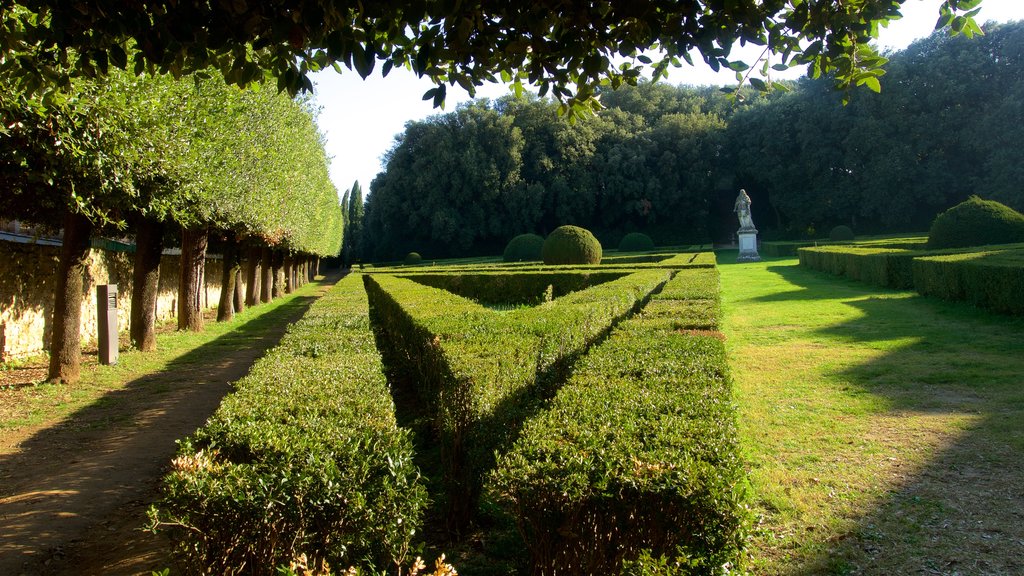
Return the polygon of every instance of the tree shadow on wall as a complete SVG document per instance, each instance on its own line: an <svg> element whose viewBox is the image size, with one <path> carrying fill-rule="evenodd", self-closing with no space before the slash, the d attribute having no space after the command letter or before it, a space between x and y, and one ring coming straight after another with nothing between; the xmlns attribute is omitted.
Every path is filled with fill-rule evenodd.
<svg viewBox="0 0 1024 576"><path fill-rule="evenodd" d="M868 288L881 297L865 297L862 283L860 296L844 302L864 313L856 319L821 328L818 332L862 343L876 343L888 352L839 373L853 387L884 399L898 439L888 438L881 429L882 439L904 444L904 449L930 449L930 456L922 467L894 471L895 484L873 508L866 510L854 529L826 545L818 555L795 564L788 574L1024 574L1024 339L1024 319L997 315L960 303L950 303L888 290ZM807 299L844 297L843 290L851 282L792 266L770 268L801 288ZM930 432L923 432L918 445L908 418L923 415L948 420ZM895 348L883 343L898 339L906 343Z"/></svg>

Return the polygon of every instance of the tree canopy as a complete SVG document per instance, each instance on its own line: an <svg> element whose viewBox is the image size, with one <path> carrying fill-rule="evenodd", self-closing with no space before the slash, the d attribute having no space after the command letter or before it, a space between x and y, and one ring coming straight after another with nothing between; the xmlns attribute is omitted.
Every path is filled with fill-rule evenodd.
<svg viewBox="0 0 1024 576"><path fill-rule="evenodd" d="M750 65L730 58L735 43L758 45L781 56L776 66L808 65L810 76L834 75L840 88L863 84L876 89L884 60L867 43L882 24L899 17L903 0L857 0L845 2L815 2L807 0L709 0L694 2L607 0L579 3L550 0L517 3L495 0L400 2L365 2L314 0L276 2L185 0L155 2L16 0L0 11L1 72L16 77L25 91L67 84L73 76L105 74L111 67L185 74L215 67L229 83L245 85L271 74L282 88L294 93L311 87L308 73L329 66L346 67L366 77L378 67L383 75L400 65L438 84L424 96L442 102L446 85L459 85L471 92L484 82L502 80L538 86L540 93L574 105L589 101L600 84L634 84L645 72L659 78L669 67L692 61L692 49L713 69L728 68L745 74ZM981 0L943 0L937 24L971 36L981 30L973 19ZM768 60L752 63L770 78Z"/></svg>
<svg viewBox="0 0 1024 576"><path fill-rule="evenodd" d="M687 88L649 82L599 94L606 109L572 123L556 115L557 102L538 98L483 100L409 125L385 157L385 169L371 184L363 240L366 256L388 261L414 249L435 257L499 253L511 237L528 232L545 234L564 223L590 228L606 246L615 246L624 234L640 230L664 245L726 240L736 228L731 208L738 189L745 188L754 199L755 221L767 237L819 237L838 224L850 225L857 233L922 232L939 212L975 193L1024 210L1020 183L1024 158L1017 119L1024 109L1024 79L1019 72L1024 52L1024 22L990 26L984 37L971 40L936 33L890 56L888 82L881 94L863 93L844 106L828 78L795 82L791 91L760 94L750 88L738 104L712 88Z"/></svg>

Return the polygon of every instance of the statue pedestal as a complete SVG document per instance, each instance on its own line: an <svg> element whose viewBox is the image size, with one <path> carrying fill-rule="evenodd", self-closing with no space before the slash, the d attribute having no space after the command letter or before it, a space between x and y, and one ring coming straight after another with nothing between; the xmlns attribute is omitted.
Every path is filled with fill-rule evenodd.
<svg viewBox="0 0 1024 576"><path fill-rule="evenodd" d="M757 229L741 229L737 232L739 247L739 254L737 258L737 262L757 262L762 261L757 250Z"/></svg>

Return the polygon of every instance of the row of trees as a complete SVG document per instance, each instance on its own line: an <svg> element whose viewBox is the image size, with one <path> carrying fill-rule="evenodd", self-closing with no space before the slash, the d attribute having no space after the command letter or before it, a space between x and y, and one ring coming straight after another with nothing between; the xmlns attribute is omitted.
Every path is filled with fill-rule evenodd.
<svg viewBox="0 0 1024 576"><path fill-rule="evenodd" d="M80 348L79 326L84 268L92 237L100 234L134 238L136 245L131 307L131 338L143 351L154 348L154 323L160 257L165 245L180 244L182 268L178 304L179 329L202 330L200 298L207 250L211 245L224 255L223 289L218 318L229 319L235 309L274 297L274 277L278 270L295 285L301 275L291 269L307 271L315 258L339 253L343 224L336 191L328 177L328 161L310 104L264 89L241 90L197 75L176 80L169 76L141 76L114 71L100 81L77 79L68 90L38 96L22 91L11 78L0 74L0 116L4 132L0 142L0 187L5 191L0 216L63 229L63 246L55 300L50 377L68 382L78 379ZM237 295L243 256L248 260L248 295Z"/></svg>
<svg viewBox="0 0 1024 576"><path fill-rule="evenodd" d="M846 106L830 79L801 81L768 95L747 91L736 101L714 89L645 84L602 93L604 112L572 122L557 115L557 103L537 98L474 102L453 112L410 123L386 155L386 168L371 184L362 243L366 256L388 261L415 249L431 257L498 253L510 237L526 232L545 233L566 222L591 229L607 245L615 245L624 233L643 230L662 244L701 242L726 237L736 228L730 205L740 187L753 197L755 223L770 236L791 237L820 233L843 223L860 232L924 231L937 213L977 192L1022 209L1021 179L1024 162L1016 120L1024 109L1024 78L1020 73L1024 48L1024 24L991 26L986 36L970 39L937 33L891 56L882 94L860 93Z"/></svg>

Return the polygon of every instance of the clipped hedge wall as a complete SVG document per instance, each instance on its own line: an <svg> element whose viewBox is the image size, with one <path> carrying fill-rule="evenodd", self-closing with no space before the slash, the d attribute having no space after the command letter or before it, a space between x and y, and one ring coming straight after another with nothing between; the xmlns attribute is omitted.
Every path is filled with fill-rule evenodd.
<svg viewBox="0 0 1024 576"><path fill-rule="evenodd" d="M735 408L732 404L726 354L721 335L712 329L718 324L716 270L681 271L638 315L621 323L604 342L590 351L546 410L528 422L512 448L500 458L489 486L515 517L530 551L534 574L619 574L626 568L633 573L666 558L688 557L688 574L720 574L723 566L739 564L748 523L744 504L746 484L737 441ZM706 326L706 330L676 329L673 322L688 326ZM659 309L650 316L646 310L656 304Z"/></svg>
<svg viewBox="0 0 1024 576"><path fill-rule="evenodd" d="M311 307L305 316L289 328L281 343L253 366L204 427L183 441L170 473L164 478L161 499L154 513L195 573L222 573L275 574L275 568L305 554L312 565L324 560L334 567L361 566L368 569L389 566L403 558L420 523L427 497L414 461L410 434L396 425L392 401L370 327L366 294L358 274L351 274Z"/></svg>
<svg viewBox="0 0 1024 576"><path fill-rule="evenodd" d="M414 265L422 263L422 258L420 254L416 252L411 252L406 255L403 262L407 265Z"/></svg>
<svg viewBox="0 0 1024 576"><path fill-rule="evenodd" d="M391 349L382 351L386 361L405 373L416 375L410 380L420 401L433 413L444 467L449 531L458 532L466 527L474 511L485 472L493 468L495 452L509 445L521 425L564 380L575 359L610 330L615 323L633 313L655 289L668 280L669 272L662 270L643 271L571 294L538 307L498 313L451 293L392 276L376 275L365 279L376 329Z"/></svg>
<svg viewBox="0 0 1024 576"><path fill-rule="evenodd" d="M1024 248L1024 244L1009 244L990 247L937 250L907 250L858 246L825 246L813 248L800 248L799 253L800 264L807 267L879 286L897 289L911 289L915 287L915 281L913 263L916 258L935 256L961 254L986 250L993 251L1003 251Z"/></svg>
<svg viewBox="0 0 1024 576"><path fill-rule="evenodd" d="M513 272L509 273L423 274L400 276L424 285L442 289L485 304L535 305L551 298L557 298L569 293L580 290L625 276L629 272L621 271L617 272L588 271L579 273L565 272Z"/></svg>
<svg viewBox="0 0 1024 576"><path fill-rule="evenodd" d="M504 249L503 256L503 262L516 262L539 261L542 257L542 251L544 243L544 238L536 234L529 233L519 235L511 239Z"/></svg>
<svg viewBox="0 0 1024 576"><path fill-rule="evenodd" d="M654 241L648 235L637 232L632 232L625 235L621 240L618 246L618 250L622 252L633 252L650 251L655 248Z"/></svg>
<svg viewBox="0 0 1024 576"><path fill-rule="evenodd" d="M898 289L908 289L913 287L913 276L911 264L914 257L920 256L923 252L886 248L875 248L844 245L840 246L831 245L812 248L800 248L798 252L800 265L880 286Z"/></svg>
<svg viewBox="0 0 1024 576"><path fill-rule="evenodd" d="M1024 250L1007 251L991 251L952 255L916 258L913 262L914 287L921 294L948 300L963 300L999 313L1024 315Z"/></svg>

